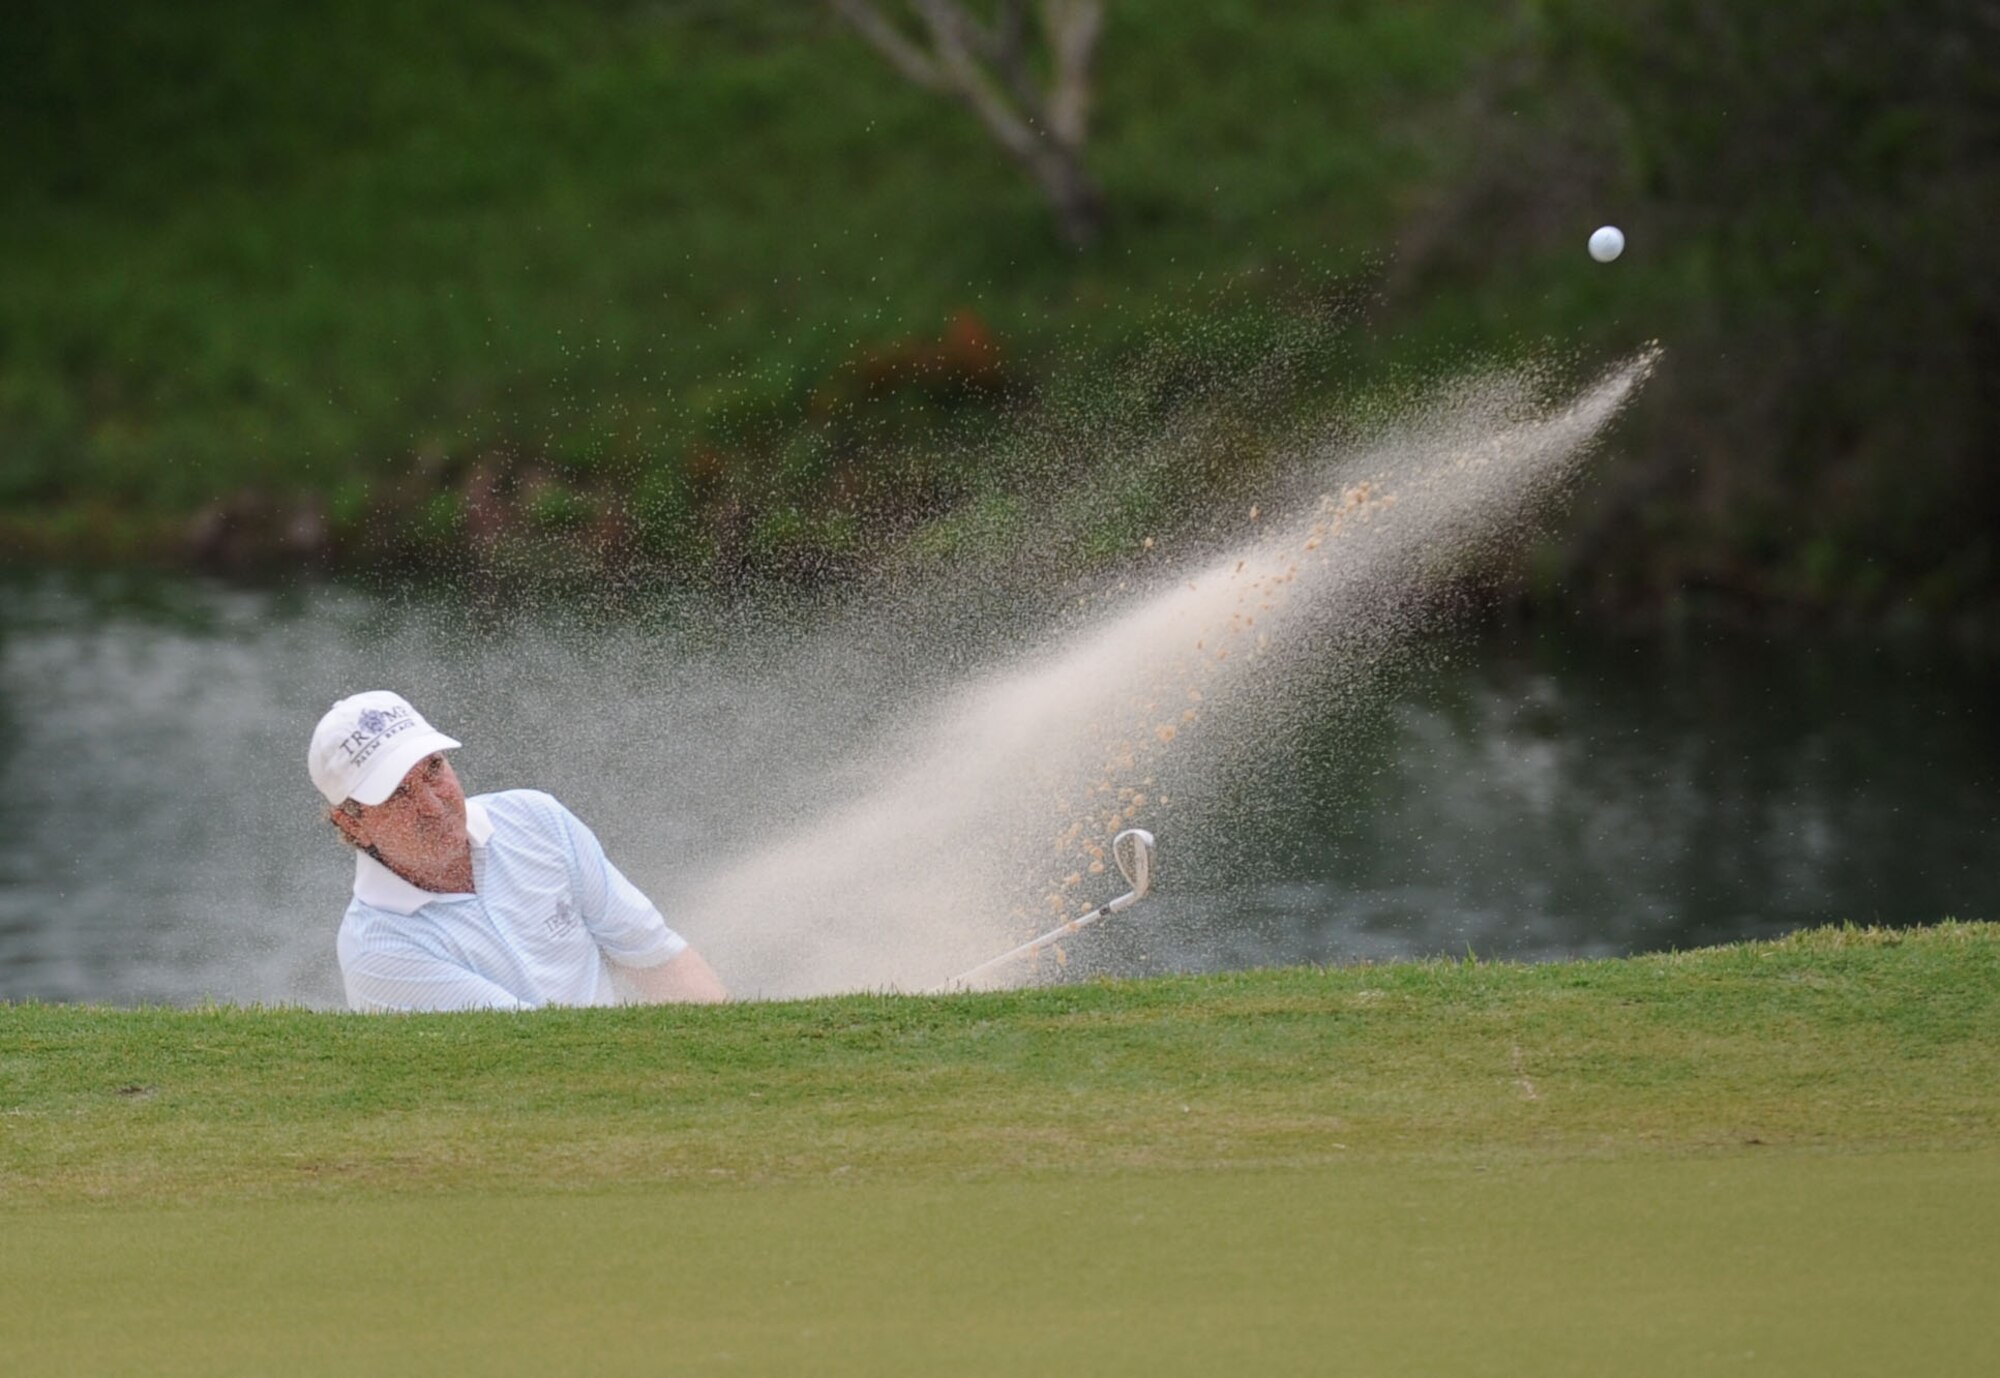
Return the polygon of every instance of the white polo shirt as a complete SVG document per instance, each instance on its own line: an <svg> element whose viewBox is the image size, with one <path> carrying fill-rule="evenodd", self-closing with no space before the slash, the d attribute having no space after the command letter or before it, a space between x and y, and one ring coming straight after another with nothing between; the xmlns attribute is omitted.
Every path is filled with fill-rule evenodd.
<svg viewBox="0 0 2000 1378"><path fill-rule="evenodd" d="M416 887L367 854L358 852L353 896L339 931L337 949L349 1005L359 1012L617 1004L610 964L650 968L685 951L686 941L667 927L659 911L609 862L592 831L548 793L520 790L477 796L465 802L475 884L472 893L440 894Z"/></svg>

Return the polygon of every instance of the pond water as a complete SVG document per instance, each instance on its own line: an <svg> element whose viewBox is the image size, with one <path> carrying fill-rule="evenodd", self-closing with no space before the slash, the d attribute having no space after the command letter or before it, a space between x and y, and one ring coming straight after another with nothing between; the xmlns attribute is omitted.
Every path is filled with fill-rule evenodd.
<svg viewBox="0 0 2000 1378"><path fill-rule="evenodd" d="M305 738L328 701L360 687L399 687L466 745L459 762L469 788L546 787L594 825L614 857L745 994L912 983L908 969L830 964L824 981L762 975L749 934L764 907L715 902L717 869L747 870L842 799L897 781L882 759L906 719L955 683L1014 655L1033 627L969 638L884 610L829 627L819 614L690 617L660 609L580 617L575 605L503 609L446 596L390 599L332 585L254 591L191 581L17 576L0 585L0 1000L341 1003L331 948L351 870L303 773ZM1077 939L1044 978L1448 954L1537 960L1699 945L1836 921L1905 924L2000 914L2000 670L1938 646L1763 638L1699 628L1643 641L1542 625L1429 635L1420 655L1364 694L1330 696L1269 751L1209 762L1171 781L1180 796L1148 822L1162 838L1157 898ZM958 863L948 852L925 859L942 885Z"/></svg>

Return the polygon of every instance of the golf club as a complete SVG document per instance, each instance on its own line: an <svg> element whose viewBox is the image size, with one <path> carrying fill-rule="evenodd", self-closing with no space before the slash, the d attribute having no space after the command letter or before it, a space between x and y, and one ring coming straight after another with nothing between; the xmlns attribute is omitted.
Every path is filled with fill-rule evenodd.
<svg viewBox="0 0 2000 1378"><path fill-rule="evenodd" d="M1033 954L1066 936L1076 933L1107 916L1124 910L1146 896L1150 889L1152 861L1156 838L1147 830L1134 828L1122 831L1114 837L1111 848L1114 860L1131 888L1128 892L1091 911L959 975L946 985L945 990L961 989L989 973L1013 961Z"/></svg>

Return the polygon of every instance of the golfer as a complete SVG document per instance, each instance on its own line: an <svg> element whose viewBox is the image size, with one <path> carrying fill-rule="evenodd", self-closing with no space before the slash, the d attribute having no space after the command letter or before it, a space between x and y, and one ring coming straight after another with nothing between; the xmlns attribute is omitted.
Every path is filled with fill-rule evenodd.
<svg viewBox="0 0 2000 1378"><path fill-rule="evenodd" d="M337 950L349 1005L359 1011L424 1011L677 1001L719 1002L727 995L712 968L667 926L658 910L610 863L593 833L551 795L526 789L466 798L445 753L461 744L436 730L399 694L371 690L340 700L319 720L308 752L310 777L330 804L329 820L357 854L353 895L338 933Z"/></svg>

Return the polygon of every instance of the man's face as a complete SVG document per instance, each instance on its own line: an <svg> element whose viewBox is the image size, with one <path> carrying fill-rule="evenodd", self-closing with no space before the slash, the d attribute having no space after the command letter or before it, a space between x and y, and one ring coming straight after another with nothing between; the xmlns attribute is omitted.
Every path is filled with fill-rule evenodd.
<svg viewBox="0 0 2000 1378"><path fill-rule="evenodd" d="M337 820L345 833L361 847L374 847L387 864L421 868L446 862L461 856L468 844L464 794L451 765L442 753L434 753L411 768L393 795L377 806L359 806L359 813L341 813Z"/></svg>

